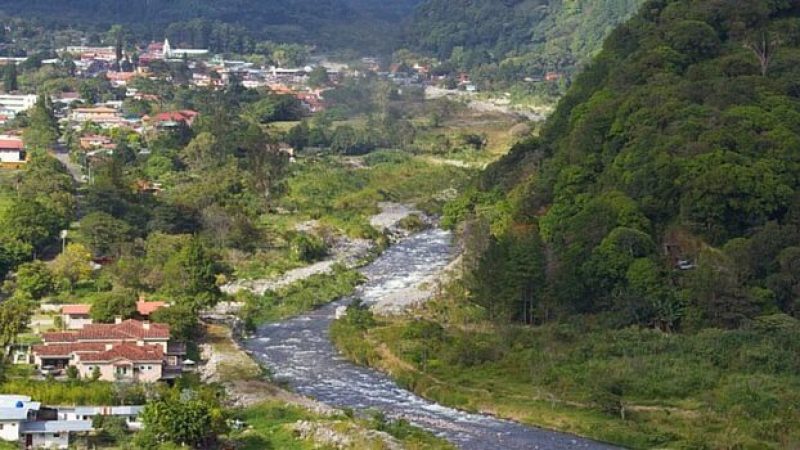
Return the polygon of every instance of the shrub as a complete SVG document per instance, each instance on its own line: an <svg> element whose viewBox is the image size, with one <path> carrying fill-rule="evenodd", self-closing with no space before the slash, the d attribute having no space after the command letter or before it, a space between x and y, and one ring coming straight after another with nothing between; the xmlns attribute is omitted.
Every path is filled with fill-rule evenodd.
<svg viewBox="0 0 800 450"><path fill-rule="evenodd" d="M325 242L320 238L316 236L301 233L295 236L291 241L291 253L294 258L306 262L312 262L321 259L327 255L328 251Z"/></svg>

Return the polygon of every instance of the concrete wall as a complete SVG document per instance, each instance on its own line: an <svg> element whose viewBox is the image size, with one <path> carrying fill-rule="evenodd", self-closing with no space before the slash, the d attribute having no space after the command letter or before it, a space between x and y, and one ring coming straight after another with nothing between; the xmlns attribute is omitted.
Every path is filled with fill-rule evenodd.
<svg viewBox="0 0 800 450"><path fill-rule="evenodd" d="M7 441L15 441L19 440L20 436L20 423L16 421L0 421L0 439Z"/></svg>
<svg viewBox="0 0 800 450"><path fill-rule="evenodd" d="M88 316L82 316L78 315L72 316L64 314L62 317L63 322L65 326L68 330L75 330L84 329L85 325L89 325L93 323L93 320Z"/></svg>
<svg viewBox="0 0 800 450"><path fill-rule="evenodd" d="M33 434L33 439L32 443L34 448L53 449L51 448L68 449L69 445L69 433L63 432L65 433L39 433Z"/></svg>
<svg viewBox="0 0 800 450"><path fill-rule="evenodd" d="M100 368L100 379L104 381L121 381L154 382L159 381L162 376L162 363L134 364L136 370L133 370L129 367L127 372L122 379L118 378L116 368L113 364L103 363L96 364L91 362L77 364L81 378L87 379L91 379L95 365Z"/></svg>

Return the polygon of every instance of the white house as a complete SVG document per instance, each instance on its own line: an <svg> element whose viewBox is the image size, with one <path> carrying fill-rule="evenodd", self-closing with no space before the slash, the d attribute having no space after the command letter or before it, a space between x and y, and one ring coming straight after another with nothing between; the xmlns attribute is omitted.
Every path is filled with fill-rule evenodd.
<svg viewBox="0 0 800 450"><path fill-rule="evenodd" d="M26 163L27 155L24 144L22 139L16 136L0 135L0 166L17 168Z"/></svg>
<svg viewBox="0 0 800 450"><path fill-rule="evenodd" d="M18 441L22 435L22 428L24 424L31 420L35 420L38 412L41 406L39 402L33 402L30 397L17 395L0 395L0 439L7 441Z"/></svg>
<svg viewBox="0 0 800 450"><path fill-rule="evenodd" d="M0 94L0 113L13 117L20 113L31 109L36 103L38 98L36 95Z"/></svg>
<svg viewBox="0 0 800 450"><path fill-rule="evenodd" d="M72 408L59 408L58 413L58 419L66 421L92 421L95 416L111 416L124 418L128 429L134 431L142 429L143 425L139 418L145 406L137 405L132 406L114 406L110 407L104 406L80 406Z"/></svg>
<svg viewBox="0 0 800 450"><path fill-rule="evenodd" d="M76 330L83 329L85 326L93 323L92 319L90 315L91 309L91 305L85 304L68 304L62 306L61 315L64 327L69 330Z"/></svg>
<svg viewBox="0 0 800 450"><path fill-rule="evenodd" d="M44 407L38 402L32 402L29 396L9 395L0 395L0 439L10 442L19 442L21 447L27 449L69 449L70 438L76 434L87 434L93 432L93 420L95 416L114 416L124 418L127 428L133 431L140 430L143 426L139 418L144 407L140 405L134 406L91 406L59 408L55 407Z"/></svg>
<svg viewBox="0 0 800 450"><path fill-rule="evenodd" d="M91 421L72 421L51 420L47 421L29 421L22 424L22 432L25 437L24 445L26 449L63 449L65 450L69 448L70 436L76 433L88 433L94 431Z"/></svg>

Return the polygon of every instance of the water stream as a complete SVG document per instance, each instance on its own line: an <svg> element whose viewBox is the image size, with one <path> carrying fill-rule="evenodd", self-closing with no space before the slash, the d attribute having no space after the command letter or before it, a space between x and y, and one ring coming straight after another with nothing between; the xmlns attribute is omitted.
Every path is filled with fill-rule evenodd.
<svg viewBox="0 0 800 450"><path fill-rule="evenodd" d="M350 301L345 299L304 315L278 323L263 325L245 344L255 357L272 370L276 379L285 380L297 392L333 406L358 410L377 409L394 419L403 418L416 425L447 439L463 449L610 449L615 447L566 434L543 430L486 415L467 413L428 401L402 388L389 377L375 370L350 363L340 355L329 340L328 330L337 307ZM389 249L362 270L368 280L355 295L368 303L375 302L388 295L400 295L448 264L453 256L450 233L434 229L407 238Z"/></svg>

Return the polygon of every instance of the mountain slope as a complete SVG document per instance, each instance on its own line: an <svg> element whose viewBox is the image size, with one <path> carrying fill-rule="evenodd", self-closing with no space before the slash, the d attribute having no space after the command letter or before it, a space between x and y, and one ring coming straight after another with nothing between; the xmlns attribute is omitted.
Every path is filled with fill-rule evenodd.
<svg viewBox="0 0 800 450"><path fill-rule="evenodd" d="M485 303L500 302L490 295L502 288L509 293L497 310L512 320L539 321L557 314L588 313L605 315L615 325L639 324L668 330L742 326L755 316L779 312L800 316L800 178L800 10L797 2L717 0L712 2L661 0L648 2L639 14L612 34L598 58L579 77L548 122L540 138L514 148L509 156L488 170L483 181L485 193L473 195L472 202L502 200L493 220L494 244L504 249L486 252L475 273L488 267L513 279L490 277L476 281L475 299ZM520 272L509 255L518 241L533 242L526 271ZM452 207L452 214L464 217L470 201Z"/></svg>
<svg viewBox="0 0 800 450"><path fill-rule="evenodd" d="M643 0L509 0L490 2L470 0L425 0L418 7L409 32L409 45L418 50L431 53L443 60L449 59L458 68L470 70L487 82L494 81L520 80L526 76L540 75L547 71L571 71L582 65L599 50L603 40L616 25L633 15Z"/></svg>
<svg viewBox="0 0 800 450"><path fill-rule="evenodd" d="M393 3L376 0L232 0L221 1L201 0L60 0L0 0L0 11L10 15L31 18L54 25L75 25L103 30L116 23L127 25L140 32L148 31L157 37L170 23L198 19L203 19L244 26L258 37L284 42L306 42L323 45L332 43L380 48L393 44L400 35L400 30L393 32L387 23L402 20L409 15L418 0L401 0ZM384 38L380 41L373 38L379 31Z"/></svg>

